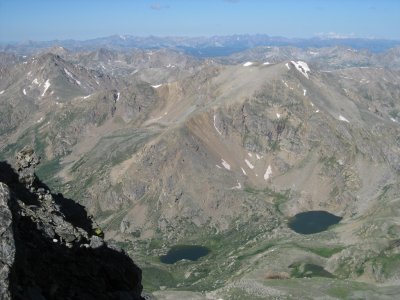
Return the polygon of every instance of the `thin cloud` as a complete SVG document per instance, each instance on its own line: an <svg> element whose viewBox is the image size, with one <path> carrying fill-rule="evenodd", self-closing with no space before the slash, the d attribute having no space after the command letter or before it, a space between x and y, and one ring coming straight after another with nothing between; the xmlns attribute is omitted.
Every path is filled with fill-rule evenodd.
<svg viewBox="0 0 400 300"><path fill-rule="evenodd" d="M168 9L171 7L168 5L163 5L159 3L154 3L150 5L150 8L153 10L161 10Z"/></svg>

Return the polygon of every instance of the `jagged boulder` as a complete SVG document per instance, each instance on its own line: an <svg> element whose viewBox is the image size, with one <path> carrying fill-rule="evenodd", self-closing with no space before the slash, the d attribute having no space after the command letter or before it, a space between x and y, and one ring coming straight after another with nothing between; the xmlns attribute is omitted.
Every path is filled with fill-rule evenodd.
<svg viewBox="0 0 400 300"><path fill-rule="evenodd" d="M33 149L29 146L25 146L22 150L17 153L16 158L16 165L20 181L30 188L33 184L35 179L34 169L40 162L40 156L36 155Z"/></svg>

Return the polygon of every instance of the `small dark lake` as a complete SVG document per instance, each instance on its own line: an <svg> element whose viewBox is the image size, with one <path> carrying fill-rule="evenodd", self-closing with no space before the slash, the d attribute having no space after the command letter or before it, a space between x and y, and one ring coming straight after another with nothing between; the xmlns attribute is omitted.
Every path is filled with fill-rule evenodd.
<svg viewBox="0 0 400 300"><path fill-rule="evenodd" d="M297 278L312 277L321 277L334 278L333 274L332 274L327 271L322 267L318 265L304 263L306 264L293 264L289 266L292 270L291 274L292 276Z"/></svg>
<svg viewBox="0 0 400 300"><path fill-rule="evenodd" d="M209 254L210 250L207 248L202 246L194 245L176 245L178 246L173 246L167 253L166 255L160 256L160 260L162 263L169 264L173 264L178 261L181 260L185 259L187 260L196 261L200 258Z"/></svg>
<svg viewBox="0 0 400 300"><path fill-rule="evenodd" d="M309 212L304 212L297 214L289 220L288 226L293 230L298 233L305 234L311 234L321 232L326 230L332 225L336 224L340 222L342 218L325 211L307 211Z"/></svg>

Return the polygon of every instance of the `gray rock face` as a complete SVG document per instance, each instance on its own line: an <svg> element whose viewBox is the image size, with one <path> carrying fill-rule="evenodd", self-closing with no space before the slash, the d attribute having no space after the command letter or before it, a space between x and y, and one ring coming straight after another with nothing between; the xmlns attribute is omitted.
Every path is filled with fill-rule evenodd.
<svg viewBox="0 0 400 300"><path fill-rule="evenodd" d="M82 207L59 195L53 195L36 177L34 173L34 167L39 163L39 159L31 148L26 147L18 153L16 160L18 174L16 174L8 164L0 162L0 237L0 299L138 299L142 299L141 271L123 251L108 246L101 236L102 232L92 227L91 219L86 214ZM74 222L74 213L78 213L79 219L86 219L86 222Z"/></svg>
<svg viewBox="0 0 400 300"><path fill-rule="evenodd" d="M9 208L10 197L10 193L8 187L4 184L0 182L0 238L1 236L0 245L0 299L11 299L10 291L10 287L9 276L15 257L15 245L12 228L12 216L11 212Z"/></svg>

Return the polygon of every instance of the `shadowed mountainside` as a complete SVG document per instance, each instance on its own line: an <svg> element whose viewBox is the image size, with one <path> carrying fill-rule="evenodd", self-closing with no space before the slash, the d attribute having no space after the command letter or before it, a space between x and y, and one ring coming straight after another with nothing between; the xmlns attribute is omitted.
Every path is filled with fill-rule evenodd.
<svg viewBox="0 0 400 300"><path fill-rule="evenodd" d="M1 280L0 289L1 299L141 299L141 271L123 251L112 245L107 245L101 237L102 233L92 227L92 222L81 205L75 204L72 200L64 198L61 194L53 195L47 188L33 173L33 169L39 160L31 149L24 148L17 162L19 174L17 174L7 162L0 162L0 219L2 240L0 251L0 268Z"/></svg>

